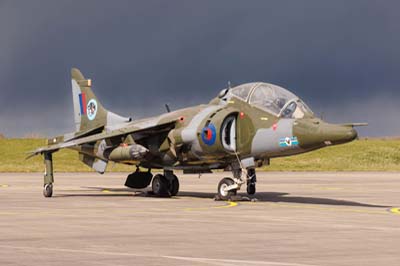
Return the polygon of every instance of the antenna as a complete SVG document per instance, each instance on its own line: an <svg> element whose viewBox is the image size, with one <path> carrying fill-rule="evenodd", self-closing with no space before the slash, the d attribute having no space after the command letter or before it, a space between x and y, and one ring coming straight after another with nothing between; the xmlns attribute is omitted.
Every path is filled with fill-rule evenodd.
<svg viewBox="0 0 400 266"><path fill-rule="evenodd" d="M165 106L168 113L171 112L169 105L166 103Z"/></svg>

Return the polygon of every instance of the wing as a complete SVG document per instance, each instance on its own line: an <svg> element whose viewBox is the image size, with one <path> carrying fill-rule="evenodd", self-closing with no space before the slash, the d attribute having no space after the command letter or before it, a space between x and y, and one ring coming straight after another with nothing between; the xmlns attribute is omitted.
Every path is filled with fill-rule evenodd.
<svg viewBox="0 0 400 266"><path fill-rule="evenodd" d="M105 140L109 143L117 144L123 142L125 138L130 134L135 141L140 141L141 139L153 136L169 134L167 133L174 128L178 120L177 119L166 121L167 122L158 123L152 119L140 120L142 121L133 122L128 126L110 131L79 138L75 138L71 140L54 144L39 148L37 150L30 152L29 158L41 154L48 152L54 152L64 148L69 148L78 146L86 144L92 144L98 141Z"/></svg>

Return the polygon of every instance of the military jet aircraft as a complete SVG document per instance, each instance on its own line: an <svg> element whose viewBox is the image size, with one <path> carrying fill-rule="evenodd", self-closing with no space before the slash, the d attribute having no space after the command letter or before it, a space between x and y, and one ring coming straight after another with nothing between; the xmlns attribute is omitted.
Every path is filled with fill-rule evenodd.
<svg viewBox="0 0 400 266"><path fill-rule="evenodd" d="M53 193L53 165L52 154L61 149L68 148L77 151L82 162L100 173L104 173L109 162L121 163L136 166L136 170L126 178L125 186L141 189L151 185L153 194L163 196L175 196L179 190L179 181L173 170L181 170L185 173L209 173L215 169L223 169L232 171L232 177L223 178L218 185L218 194L221 199L229 199L245 184L249 195L256 193L256 168L268 164L271 158L294 155L333 145L349 142L358 137L354 127L362 124L329 124L316 117L311 110L299 97L287 90L276 85L261 82L249 83L230 88L223 89L216 98L205 104L165 113L159 116L134 121L130 118L120 116L105 109L91 89L92 83L90 79L86 79L78 69L71 69L74 115L76 130L71 133L49 139L48 145L33 152L31 156L43 154L45 166L43 195L50 198ZM161 169L161 172L153 176L150 169Z"/></svg>

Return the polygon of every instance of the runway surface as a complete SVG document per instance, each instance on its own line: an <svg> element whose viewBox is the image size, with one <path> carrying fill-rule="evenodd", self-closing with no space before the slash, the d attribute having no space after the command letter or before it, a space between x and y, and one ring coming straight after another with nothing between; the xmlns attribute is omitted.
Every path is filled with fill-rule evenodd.
<svg viewBox="0 0 400 266"><path fill-rule="evenodd" d="M225 174L204 175L199 179L197 175L180 175L181 190L176 198L158 198L128 189L123 186L126 174L59 174L55 176L54 198L42 197L42 174L0 174L0 265L193 265L261 265L284 266L337 265L400 265L400 173L258 173L257 202L226 202L213 200L218 182Z"/></svg>

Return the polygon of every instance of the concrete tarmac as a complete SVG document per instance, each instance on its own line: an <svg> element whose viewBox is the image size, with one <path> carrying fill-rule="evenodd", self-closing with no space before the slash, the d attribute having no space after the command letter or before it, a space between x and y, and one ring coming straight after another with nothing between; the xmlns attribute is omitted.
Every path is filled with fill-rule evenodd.
<svg viewBox="0 0 400 266"><path fill-rule="evenodd" d="M260 265L283 266L340 265L400 265L400 173L259 173L258 178L256 201L225 202L213 200L219 180L226 174L220 173L201 176L180 174L181 191L175 198L157 198L123 187L126 174L110 174L100 175L93 173L78 174L56 173L53 198L44 198L42 194L43 178L41 174L0 174L0 265L117 265Z"/></svg>

